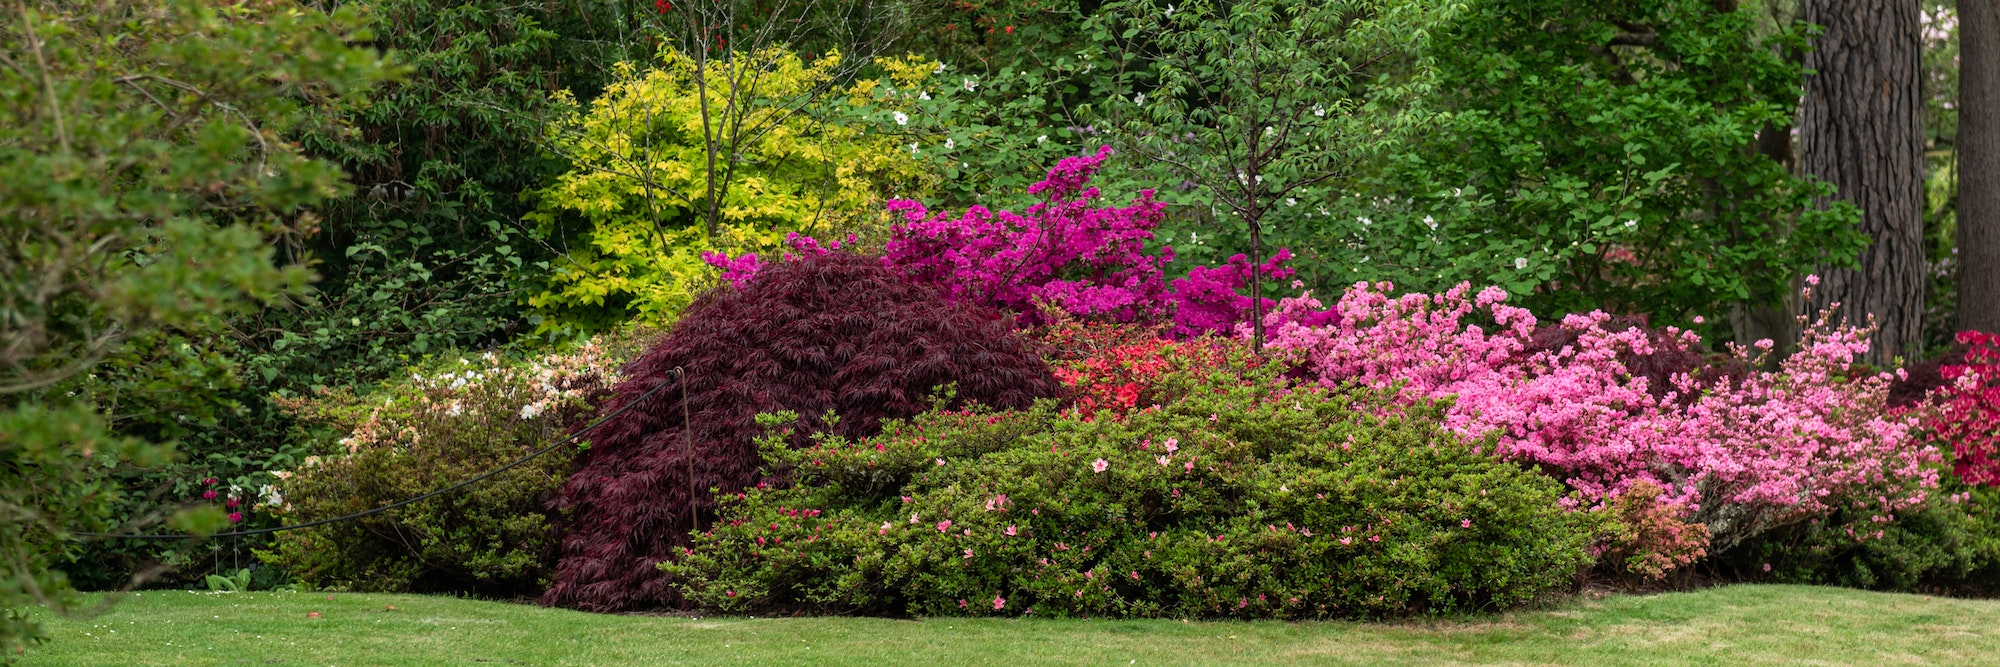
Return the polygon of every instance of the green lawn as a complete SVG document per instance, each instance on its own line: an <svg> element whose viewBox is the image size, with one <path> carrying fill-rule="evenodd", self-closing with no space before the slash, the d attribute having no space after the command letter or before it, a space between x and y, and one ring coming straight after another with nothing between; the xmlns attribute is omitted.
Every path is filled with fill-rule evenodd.
<svg viewBox="0 0 2000 667"><path fill-rule="evenodd" d="M52 620L54 643L28 652L26 665L170 665L785 665L802 664L947 667L953 665L1345 665L1571 664L1582 665L2000 664L2000 603L1810 587L1741 585L1689 593L1615 597L1477 620L1372 624L1352 623L994 620L944 619L909 621L867 618L694 618L597 615L529 606L422 596L304 593L226 593L155 591L129 597L97 619Z"/></svg>

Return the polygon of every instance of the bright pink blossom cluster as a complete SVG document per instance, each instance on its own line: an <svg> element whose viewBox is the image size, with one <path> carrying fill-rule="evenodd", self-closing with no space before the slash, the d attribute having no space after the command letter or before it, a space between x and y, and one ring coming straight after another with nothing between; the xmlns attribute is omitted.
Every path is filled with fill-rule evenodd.
<svg viewBox="0 0 2000 667"><path fill-rule="evenodd" d="M1492 286L1472 296L1466 284L1440 294L1391 296L1392 285L1359 283L1338 303L1339 323L1314 327L1301 321L1320 307L1310 295L1284 300L1267 321L1271 346L1303 353L1307 368L1329 386L1348 381L1376 387L1399 387L1414 398L1454 398L1446 424L1467 437L1497 436L1498 455L1538 466L1562 478L1590 504L1600 503L1642 480L1664 488L1663 501L1684 507L1690 520L1706 524L1717 548L1726 548L1742 538L1843 505L1871 511L1878 523L1919 502L1937 482L1936 450L1914 442L1911 418L1890 415L1886 405L1890 375L1851 376L1856 357L1869 347L1865 331L1828 325L1827 314L1807 329L1798 352L1768 371L1700 380L1686 373L1675 374L1669 390L1655 393L1647 378L1626 368L1620 356L1648 355L1659 341L1640 328L1614 329L1603 312L1569 315L1558 325L1576 334L1575 343L1538 351L1531 341L1540 324L1529 310L1505 305L1506 292ZM1765 363L1770 341L1760 341L1757 352L1731 345L1732 354L1749 369ZM1666 342L1692 348L1700 343L1695 333L1668 328ZM1469 321L1477 312L1497 325L1491 332Z"/></svg>
<svg viewBox="0 0 2000 667"><path fill-rule="evenodd" d="M1943 366L1941 370L1949 384L1933 393L1933 403L1923 414L1923 420L1934 441L1950 443L1954 454L1954 470L1966 483L1985 486L2000 485L2000 335L1984 332L1968 331L1957 334L1958 343L1968 346L1962 363Z"/></svg>
<svg viewBox="0 0 2000 667"><path fill-rule="evenodd" d="M955 217L933 212L914 200L891 200L886 208L903 217L886 246L882 261L919 281L939 286L948 299L976 302L1020 314L1023 325L1043 323L1037 303L1046 303L1075 316L1129 323L1173 321L1173 335L1184 338L1209 333L1225 333L1248 317L1251 300L1236 291L1250 284L1251 260L1238 254L1224 267L1194 267L1185 278L1165 279L1164 267L1175 259L1172 247L1162 246L1150 255L1148 248L1165 209L1147 190L1125 208L1099 206L1100 191L1088 183L1113 152L1107 145L1093 155L1064 158L1028 191L1045 199L1022 213L974 206ZM703 259L724 271L724 277L739 286L761 266L754 254L734 259L712 252ZM1294 271L1282 265L1291 255L1284 249L1258 267L1259 275L1272 279L1288 278ZM789 241L799 252L824 252L813 239L798 236ZM1315 324L1330 320L1330 313L1315 313ZM1263 300L1267 310L1275 306L1273 299Z"/></svg>

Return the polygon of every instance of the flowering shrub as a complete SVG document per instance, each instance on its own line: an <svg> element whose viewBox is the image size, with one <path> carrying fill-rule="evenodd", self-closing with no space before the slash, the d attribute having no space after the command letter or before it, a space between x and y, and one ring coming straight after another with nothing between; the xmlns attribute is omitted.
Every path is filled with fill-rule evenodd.
<svg viewBox="0 0 2000 667"><path fill-rule="evenodd" d="M1655 580L1664 578L1668 571L1691 564L1705 555L1709 536L1705 525L1687 523L1681 519L1682 508L1660 502L1661 488L1650 482L1640 479L1606 503L1612 526L1600 558L1615 570Z"/></svg>
<svg viewBox="0 0 2000 667"><path fill-rule="evenodd" d="M493 354L441 360L416 368L406 381L391 383L375 394L357 395L350 390L327 391L286 405L301 420L332 426L340 436L330 456L313 457L259 494L257 508L291 522L309 522L389 504L483 473L543 447L581 425L595 403L618 381L619 342L598 339L570 351L517 360ZM376 591L468 591L494 595L517 595L537 591L545 584L552 565L551 520L541 505L569 470L576 449L562 448L474 486L390 512L313 528L280 533L260 557L312 585Z"/></svg>
<svg viewBox="0 0 2000 667"><path fill-rule="evenodd" d="M1120 415L1142 404L1150 405L1163 400L1154 389L1164 374L1177 367L1218 368L1225 366L1228 344L1215 336L1176 341L1161 337L1161 329L1127 324L1084 322L1053 308L1044 310L1047 324L1032 331L1036 339L1042 344L1056 378L1065 386L1078 414L1088 420L1104 409Z"/></svg>
<svg viewBox="0 0 2000 667"><path fill-rule="evenodd" d="M1059 390L1048 369L999 313L971 304L945 301L933 289L908 281L872 258L846 252L810 253L763 268L737 288L722 287L701 297L661 342L633 364L604 411L617 409L671 378L674 368L686 370L685 389L671 389L601 425L554 505L567 513L556 580L542 598L545 603L601 611L677 605L681 600L654 564L672 557L694 527L713 523L714 488L726 493L778 481L758 469L756 414L787 409L813 417L802 428L850 437L872 436L884 420L918 414L939 387L954 387L959 399L1002 407L1024 407ZM840 419L820 419L835 410Z"/></svg>
<svg viewBox="0 0 2000 667"><path fill-rule="evenodd" d="M1122 420L1084 419L1047 401L1025 411L933 410L864 440L820 437L808 448L789 448L783 431L765 439L766 464L789 473L794 487L749 489L726 497L722 516L679 559L661 565L694 602L724 611L819 611L930 615L1288 618L1366 617L1504 607L1566 585L1583 565L1596 514L1562 512L1556 481L1476 452L1440 425L1442 411L1428 402L1410 405L1379 389L1286 388L1277 365L1252 366L1238 349L1221 370L1179 356L1158 382L1162 404L1130 411Z"/></svg>
<svg viewBox="0 0 2000 667"><path fill-rule="evenodd" d="M2000 486L2000 335L1972 331L1957 334L1958 343L1967 346L1959 363L1943 365L1940 370L1946 385L1935 392L1931 405L1921 409L1923 423L1934 442L1948 443L1952 450L1954 472L1967 483L1980 486Z"/></svg>
<svg viewBox="0 0 2000 667"><path fill-rule="evenodd" d="M1157 254L1149 254L1146 247L1162 217L1163 206L1146 190L1129 207L1113 208L1096 206L1099 191L1088 183L1112 153L1105 145L1094 155L1064 158L1028 191L1044 198L1021 214L975 205L956 218L931 212L919 202L898 199L887 204L891 213L900 214L905 222L893 228L881 261L920 282L937 285L946 298L1011 311L1028 325L1043 322L1039 304L1046 303L1072 315L1130 323L1174 322L1173 333L1180 337L1226 332L1250 312L1250 300L1235 291L1249 284L1250 260L1238 254L1224 268L1194 267L1186 277L1166 280L1162 268L1174 258L1172 246L1161 246ZM734 258L711 252L702 258L737 283L763 266L753 254ZM1283 249L1261 266L1261 275L1273 280L1291 276L1292 270L1282 265L1291 255ZM793 247L805 254L824 252L812 238L790 236ZM1329 320L1327 313L1311 313L1313 324Z"/></svg>
<svg viewBox="0 0 2000 667"><path fill-rule="evenodd" d="M1886 521L1894 512L1920 503L1936 484L1936 450L1912 441L1910 420L1887 414L1888 374L1850 378L1858 355L1868 347L1865 331L1829 326L1826 313L1805 331L1797 353L1767 372L1672 373L1666 390L1619 360L1655 355L1659 337L1641 328L1616 328L1602 312L1567 316L1560 324L1575 340L1556 349L1534 348L1540 324L1529 311L1505 305L1506 292L1492 287L1472 296L1465 284L1438 295L1389 296L1389 284L1357 284L1339 301L1339 323L1316 327L1300 323L1298 314L1319 309L1309 295L1284 301L1269 322L1272 346L1305 354L1307 366L1327 387L1350 381L1373 387L1397 387L1409 398L1455 397L1445 425L1469 437L1497 434L1497 455L1541 467L1561 478L1591 503L1601 503L1639 480L1659 485L1666 501L1686 508L1688 521L1705 524L1717 551L1771 527L1807 519L1841 506L1866 507L1870 523ZM1756 353L1732 346L1733 361L1743 369L1763 367L1771 344L1763 340ZM1674 349L1700 349L1695 333L1669 328L1663 334ZM1495 323L1492 331L1470 322L1475 313Z"/></svg>

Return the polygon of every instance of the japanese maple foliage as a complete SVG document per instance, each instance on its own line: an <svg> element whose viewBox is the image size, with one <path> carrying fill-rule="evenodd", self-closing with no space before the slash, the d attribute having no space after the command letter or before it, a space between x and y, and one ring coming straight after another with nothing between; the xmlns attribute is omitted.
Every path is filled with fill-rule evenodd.
<svg viewBox="0 0 2000 667"><path fill-rule="evenodd" d="M656 566L689 542L689 532L710 520L716 506L714 488L726 494L778 481L765 477L753 438L762 432L754 420L759 413L790 410L807 416L799 430L859 438L876 433L882 421L922 413L937 389L951 384L958 400L1004 409L1025 407L1060 390L1045 364L1001 313L974 304L942 300L933 288L910 282L873 258L846 252L807 253L760 269L734 287L721 287L702 296L659 344L631 364L602 412L613 412L685 370L685 389L669 388L597 428L553 505L566 516L555 580L542 602L594 611L614 611L679 605L680 597Z"/></svg>

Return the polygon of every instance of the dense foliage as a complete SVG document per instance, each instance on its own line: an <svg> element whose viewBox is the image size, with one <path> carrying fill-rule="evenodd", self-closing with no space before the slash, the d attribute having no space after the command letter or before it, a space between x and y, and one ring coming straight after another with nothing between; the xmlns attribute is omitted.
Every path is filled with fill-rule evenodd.
<svg viewBox="0 0 2000 667"><path fill-rule="evenodd" d="M547 259L518 218L532 209L517 196L563 170L536 146L554 89L596 90L605 75L616 17L602 4L376 0L354 19L371 35L367 47L393 52L398 77L371 90L367 104L320 107L292 133L302 150L341 168L354 186L323 202L270 241L281 263L306 265L314 275L305 289L267 307L235 313L224 326L137 336L86 387L124 433L176 441L185 456L173 465L118 473L120 484L133 490L114 511L121 516L146 516L199 493L199 481L214 478L238 487L257 488L316 451L317 439L299 437L298 424L276 398L312 396L317 386L367 388L431 354L509 344L531 327L521 296L539 283L537 263ZM84 546L70 570L80 583L97 589L121 585L134 572L169 564L166 581L200 582L223 544L114 540ZM290 46L260 46L255 51L297 51ZM262 540L246 540L226 546L258 548ZM337 117L350 129L324 125Z"/></svg>
<svg viewBox="0 0 2000 667"><path fill-rule="evenodd" d="M1437 406L1401 403L1391 392L1287 388L1276 365L1250 363L1239 346L1231 363L1211 367L1203 355L1160 354L1174 368L1160 377L1150 406L1090 417L1046 403L1022 412L936 409L866 440L818 436L809 447L794 448L782 433L763 440L766 463L792 486L751 489L725 501L723 513L679 560L663 565L696 602L728 612L826 611L919 615L1284 618L1367 617L1502 608L1568 585L1586 557L1594 519L1558 508L1559 483L1480 453L1444 429Z"/></svg>
<svg viewBox="0 0 2000 667"><path fill-rule="evenodd" d="M0 226L8 240L0 246L0 498L8 509L0 520L0 652L9 658L40 635L34 622L18 608L32 603L61 607L70 600L67 578L51 566L77 550L68 533L156 525L177 507L137 516L116 511L126 491L104 474L121 465L155 466L170 458L169 433L114 431L119 412L164 411L212 397L211 370L199 354L175 356L164 343L185 332L214 333L225 319L302 285L305 271L276 264L266 239L296 231L307 218L300 209L343 191L338 170L284 139L296 131L340 131L320 114L357 98L386 73L378 54L349 45L368 36L356 11L170 1L166 2L14 3L0 31ZM128 364L130 383L93 383L107 360ZM210 529L223 522L219 511L198 520L184 515L176 527Z"/></svg>
<svg viewBox="0 0 2000 667"><path fill-rule="evenodd" d="M1476 2L1435 36L1436 106L1453 113L1441 129L1383 165L1374 197L1353 199L1335 215L1354 222L1343 236L1354 248L1340 255L1356 276L1435 292L1462 281L1500 285L1540 312L1647 313L1660 322L1691 328L1697 315L1710 319L1707 332L1724 331L1729 307L1775 306L1794 291L1793 281L1819 263L1851 261L1865 241L1852 228L1851 209L1814 210L1810 203L1824 188L1787 173L1784 151L1764 150L1789 129L1802 74L1793 55L1806 47L1807 25L1791 22L1759 30L1756 12L1706 0L1588 1Z"/></svg>
<svg viewBox="0 0 2000 667"><path fill-rule="evenodd" d="M800 431L855 437L873 435L884 421L918 414L940 389L952 401L1016 409L1057 393L1056 381L1029 345L1009 331L1009 320L993 309L941 299L934 290L903 279L876 258L845 252L805 255L764 268L740 287L722 286L698 299L660 344L635 361L603 410L616 410L664 382L683 382L599 427L553 507L564 513L562 550L555 581L542 598L545 603L605 612L679 604L680 594L654 566L687 544L689 531L713 523L717 507L711 489L726 494L776 481L758 459L756 414L786 409L807 416Z"/></svg>

